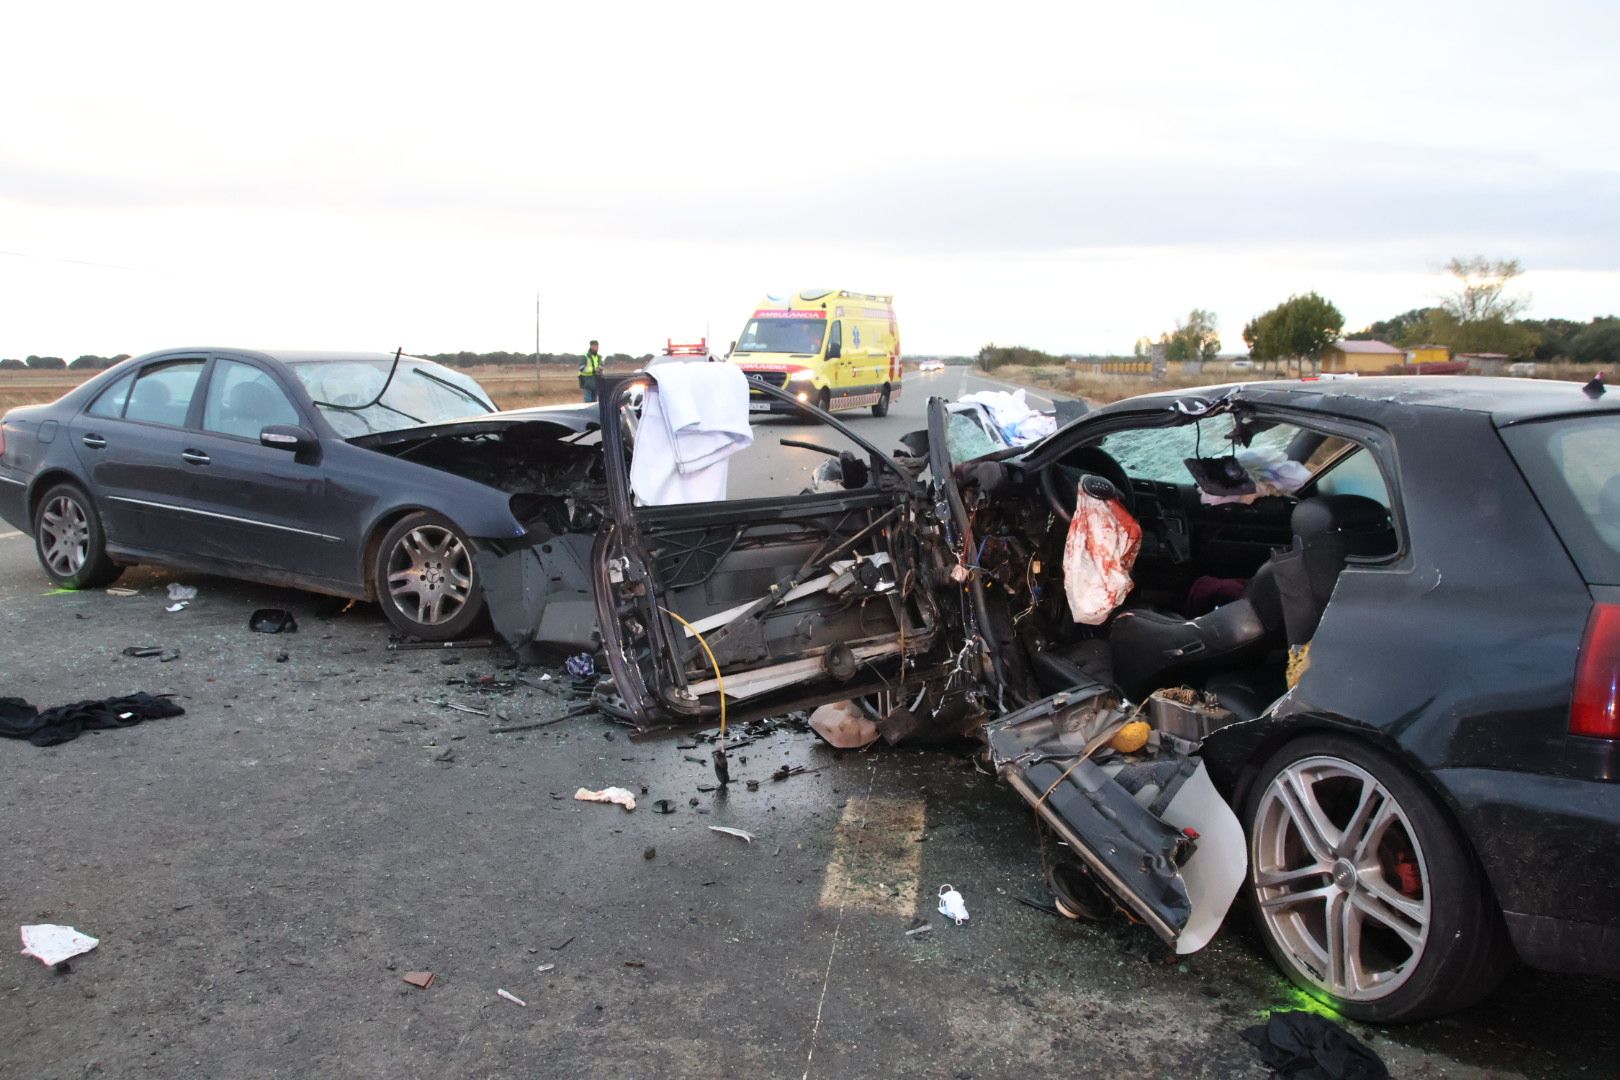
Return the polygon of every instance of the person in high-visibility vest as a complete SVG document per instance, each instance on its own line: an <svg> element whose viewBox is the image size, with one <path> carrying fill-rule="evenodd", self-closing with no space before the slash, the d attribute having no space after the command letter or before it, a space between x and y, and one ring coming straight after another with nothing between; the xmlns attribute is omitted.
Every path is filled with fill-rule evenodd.
<svg viewBox="0 0 1620 1080"><path fill-rule="evenodd" d="M589 343L589 347L579 366L579 382L583 392L583 401L587 403L596 402L596 381L602 365L602 359L599 353L597 340L593 339Z"/></svg>

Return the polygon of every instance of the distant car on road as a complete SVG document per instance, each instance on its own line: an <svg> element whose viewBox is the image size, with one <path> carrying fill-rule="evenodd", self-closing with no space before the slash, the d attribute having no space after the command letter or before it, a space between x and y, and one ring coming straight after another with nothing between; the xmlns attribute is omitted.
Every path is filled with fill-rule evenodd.
<svg viewBox="0 0 1620 1080"><path fill-rule="evenodd" d="M390 354L268 352L208 348L161 351L126 361L92 378L54 403L13 409L0 418L0 517L33 536L44 572L61 587L90 588L112 583L128 564L156 564L376 601L402 633L435 641L459 636L481 621L486 605L476 553L481 546L518 547L547 526L545 516L574 513L533 494L567 489L569 478L599 469L599 454L560 441L594 427L595 408L568 407L499 412L476 380L430 361Z"/></svg>
<svg viewBox="0 0 1620 1080"><path fill-rule="evenodd" d="M1229 371L1247 371L1253 368L1253 361L1245 358L1230 361L1227 366Z"/></svg>
<svg viewBox="0 0 1620 1080"><path fill-rule="evenodd" d="M928 372L944 370L946 366L942 360L934 359L929 359L919 362L918 369L919 372Z"/></svg>

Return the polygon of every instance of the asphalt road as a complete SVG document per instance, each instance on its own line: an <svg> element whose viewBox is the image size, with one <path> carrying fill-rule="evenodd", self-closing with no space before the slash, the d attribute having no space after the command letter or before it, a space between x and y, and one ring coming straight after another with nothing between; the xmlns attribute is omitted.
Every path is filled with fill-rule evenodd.
<svg viewBox="0 0 1620 1080"><path fill-rule="evenodd" d="M102 940L65 975L0 949L0 1077L561 1076L665 1077L1068 1076L1264 1077L1239 1031L1270 1009L1301 1004L1238 915L1206 951L1177 963L1140 927L1067 923L1019 902L1044 899L1032 820L1013 794L960 753L885 749L839 754L798 729L780 728L736 753L729 792L714 792L706 745L669 737L640 742L596 715L514 734L489 731L559 717L574 705L557 671L523 671L537 685L486 693L479 677L511 678L494 649L391 652L380 612L295 592L143 568L125 575L133 597L52 592L23 537L0 537L0 693L47 705L143 690L176 694L187 714L44 749L0 743L0 923L65 922ZM1449 1020L1398 1029L1355 1028L1401 1077L1613 1076L1620 1053L1620 987L1522 972L1486 1003ZM915 381L890 419L856 423L886 438L915 428L931 386L956 392L962 372ZM292 609L301 628L287 637L249 633L248 613L265 605ZM626 785L641 802L634 812L572 800L575 788ZM958 928L934 913L936 889L948 882L964 895L972 919ZM165 613L164 586L175 579L201 590L187 611ZM124 647L149 643L179 651L173 662L122 657ZM401 981L408 970L436 973L427 991ZM779 783L768 778L783 763L808 770ZM710 831L711 824L748 830L752 843ZM918 916L932 929L906 935Z"/></svg>

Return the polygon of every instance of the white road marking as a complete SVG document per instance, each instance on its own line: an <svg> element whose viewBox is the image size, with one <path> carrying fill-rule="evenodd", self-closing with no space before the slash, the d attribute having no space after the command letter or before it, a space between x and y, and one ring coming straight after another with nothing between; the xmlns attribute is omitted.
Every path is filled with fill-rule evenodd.
<svg viewBox="0 0 1620 1080"><path fill-rule="evenodd" d="M840 939L847 893L840 895L839 906L827 963L810 1036L805 1069L802 1080L808 1080L811 1070L833 966ZM852 821L852 814L860 815L872 800L871 792L875 782L875 774L881 758L874 756L869 774L868 788L864 797L849 799L839 826L840 844L844 835L846 823ZM830 878L833 865L839 862L838 847L836 843L833 864L828 865ZM863 816L853 830L859 832L864 826ZM826 900L827 893L824 886L823 904Z"/></svg>
<svg viewBox="0 0 1620 1080"><path fill-rule="evenodd" d="M927 808L922 799L878 798L859 796L849 799L835 833L833 856L827 867L819 906L842 911L849 907L910 918L916 911L922 851L915 838L923 831Z"/></svg>
<svg viewBox="0 0 1620 1080"><path fill-rule="evenodd" d="M0 533L0 540L5 540L19 537L23 535L23 533L19 531L10 531L6 532Z"/></svg>

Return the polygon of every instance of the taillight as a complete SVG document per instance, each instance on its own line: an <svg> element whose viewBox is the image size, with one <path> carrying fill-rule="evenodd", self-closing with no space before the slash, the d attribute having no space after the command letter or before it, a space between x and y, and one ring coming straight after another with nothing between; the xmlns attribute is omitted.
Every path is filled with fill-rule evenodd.
<svg viewBox="0 0 1620 1080"><path fill-rule="evenodd" d="M3 457L5 450L5 432L3 420L0 420L0 457Z"/></svg>
<svg viewBox="0 0 1620 1080"><path fill-rule="evenodd" d="M1569 725L1571 734L1599 738L1620 739L1620 605L1596 603L1591 611L1578 657Z"/></svg>

